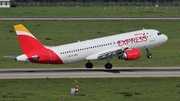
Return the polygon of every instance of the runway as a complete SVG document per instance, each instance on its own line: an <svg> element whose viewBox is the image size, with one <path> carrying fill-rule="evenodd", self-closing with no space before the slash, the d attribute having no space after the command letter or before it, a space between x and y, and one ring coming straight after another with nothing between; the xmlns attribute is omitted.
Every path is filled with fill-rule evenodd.
<svg viewBox="0 0 180 101"><path fill-rule="evenodd" d="M180 17L0 17L0 20L180 20Z"/></svg>
<svg viewBox="0 0 180 101"><path fill-rule="evenodd" d="M180 67L128 67L120 68L122 67L117 67L110 70L107 70L103 68L95 68L91 69L81 68L56 68L38 69L0 69L0 79L21 79L40 78L115 78L134 77L180 77Z"/></svg>

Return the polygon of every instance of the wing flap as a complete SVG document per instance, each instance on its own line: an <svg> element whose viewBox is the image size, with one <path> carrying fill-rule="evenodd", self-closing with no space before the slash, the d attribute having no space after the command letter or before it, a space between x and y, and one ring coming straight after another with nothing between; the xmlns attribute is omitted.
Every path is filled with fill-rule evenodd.
<svg viewBox="0 0 180 101"><path fill-rule="evenodd" d="M110 56L114 56L119 54L123 52L121 51L124 50L120 47L116 47L118 48L114 48L104 51L90 55L91 56L86 57L86 60L95 60L99 59L99 60L108 58Z"/></svg>
<svg viewBox="0 0 180 101"><path fill-rule="evenodd" d="M99 54L97 58L100 59L104 59L110 57L108 56L113 56L117 55L122 52L122 49L118 49L118 50L111 51L100 54Z"/></svg>

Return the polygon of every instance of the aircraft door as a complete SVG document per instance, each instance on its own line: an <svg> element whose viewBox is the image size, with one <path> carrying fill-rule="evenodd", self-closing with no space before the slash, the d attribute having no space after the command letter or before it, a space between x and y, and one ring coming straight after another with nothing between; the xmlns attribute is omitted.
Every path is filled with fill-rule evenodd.
<svg viewBox="0 0 180 101"><path fill-rule="evenodd" d="M153 34L151 34L153 33L149 34L150 42L153 42L155 40Z"/></svg>

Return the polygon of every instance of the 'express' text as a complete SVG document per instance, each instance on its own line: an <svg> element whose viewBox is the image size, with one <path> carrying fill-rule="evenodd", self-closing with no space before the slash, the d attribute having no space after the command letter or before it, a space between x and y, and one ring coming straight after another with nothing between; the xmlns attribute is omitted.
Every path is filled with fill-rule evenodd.
<svg viewBox="0 0 180 101"><path fill-rule="evenodd" d="M147 41L147 36L143 35L144 36L140 36L136 37L123 40L119 40L117 41L118 45L119 46L123 46L124 45L136 43L145 42Z"/></svg>

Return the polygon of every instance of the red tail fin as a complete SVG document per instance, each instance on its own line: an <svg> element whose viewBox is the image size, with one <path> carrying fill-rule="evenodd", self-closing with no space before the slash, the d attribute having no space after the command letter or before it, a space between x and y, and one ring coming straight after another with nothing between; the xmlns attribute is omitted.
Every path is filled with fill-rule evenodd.
<svg viewBox="0 0 180 101"><path fill-rule="evenodd" d="M15 30L18 37L18 39L22 48L23 53L26 54L36 49L43 48L45 48L42 43L33 36L22 24L18 24L20 25L14 25Z"/></svg>

